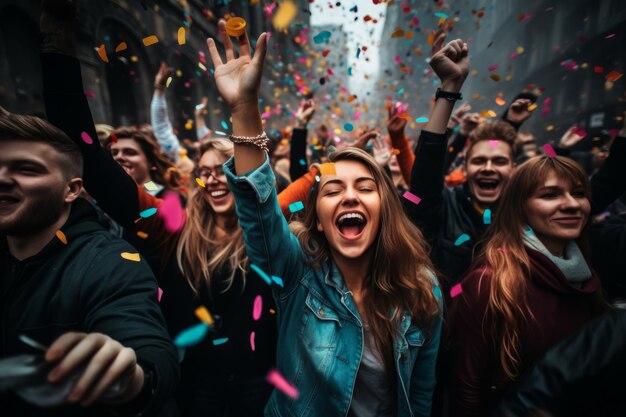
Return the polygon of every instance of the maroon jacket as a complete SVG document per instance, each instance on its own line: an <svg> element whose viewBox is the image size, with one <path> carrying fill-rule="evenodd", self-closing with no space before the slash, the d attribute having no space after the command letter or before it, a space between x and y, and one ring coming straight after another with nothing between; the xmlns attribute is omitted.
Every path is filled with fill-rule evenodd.
<svg viewBox="0 0 626 417"><path fill-rule="evenodd" d="M450 322L451 350L451 373L450 377L451 415L456 417L485 416L502 394L503 390L510 381L505 375L499 361L499 347L493 343L493 336L499 333L500 323L484 320L490 292L490 272L486 270L484 257L476 260L473 270L461 280L462 293L452 300ZM555 345L602 311L599 300L600 282L594 271L591 279L584 282L579 289L570 283L557 266L541 253L527 248L531 264L531 277L527 287L529 308L535 318L529 317L521 332L519 350L521 361L521 370L525 369L541 356L546 350Z"/></svg>

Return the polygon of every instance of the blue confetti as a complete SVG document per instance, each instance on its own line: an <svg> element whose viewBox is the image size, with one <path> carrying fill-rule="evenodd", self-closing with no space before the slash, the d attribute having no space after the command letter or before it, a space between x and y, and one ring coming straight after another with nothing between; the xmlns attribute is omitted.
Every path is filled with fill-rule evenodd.
<svg viewBox="0 0 626 417"><path fill-rule="evenodd" d="M352 67L349 67L347 72L349 76L352 76Z"/></svg>
<svg viewBox="0 0 626 417"><path fill-rule="evenodd" d="M301 159L300 158L299 163L301 166L305 166L306 165L306 161L305 159Z"/></svg>
<svg viewBox="0 0 626 417"><path fill-rule="evenodd" d="M223 129L228 130L229 127L227 122L224 120L221 121L221 127L222 125Z"/></svg>
<svg viewBox="0 0 626 417"><path fill-rule="evenodd" d="M250 268L254 271L269 285L273 284L272 283L272 281L270 277L262 270L257 266L254 264L250 264Z"/></svg>
<svg viewBox="0 0 626 417"><path fill-rule="evenodd" d="M295 213L296 212L304 209L304 205L303 205L302 201L299 201L289 204L289 209L291 213Z"/></svg>
<svg viewBox="0 0 626 417"><path fill-rule="evenodd" d="M157 212L157 208L152 207L154 208L149 208L139 213L140 217L142 218L146 218L150 217L156 213Z"/></svg>
<svg viewBox="0 0 626 417"><path fill-rule="evenodd" d="M315 44L319 44L323 42L331 37L331 32L324 30L326 31L323 31L314 36L314 42Z"/></svg>
<svg viewBox="0 0 626 417"><path fill-rule="evenodd" d="M491 211L490 209L486 209L483 214L483 220L484 224L491 224Z"/></svg>
<svg viewBox="0 0 626 417"><path fill-rule="evenodd" d="M442 18L447 19L450 17L445 13L441 12L437 12L433 14L435 15L435 16L439 18Z"/></svg>
<svg viewBox="0 0 626 417"><path fill-rule="evenodd" d="M403 89L405 88L401 88L396 91L398 95L399 94L403 94L405 90Z"/></svg>
<svg viewBox="0 0 626 417"><path fill-rule="evenodd" d="M470 239L469 235L464 233L457 238L455 242L455 246L459 246L464 243L470 240Z"/></svg>
<svg viewBox="0 0 626 417"><path fill-rule="evenodd" d="M348 131L346 132L351 132L354 128L352 124L348 123L345 123L344 126L344 130Z"/></svg>
<svg viewBox="0 0 626 417"><path fill-rule="evenodd" d="M525 234L529 236L532 236L534 233L531 227L529 226L525 226L524 229Z"/></svg>
<svg viewBox="0 0 626 417"><path fill-rule="evenodd" d="M174 344L179 347L186 347L195 345L199 343L203 340L207 333L209 327L206 323L201 323L183 330L174 340Z"/></svg>
<svg viewBox="0 0 626 417"><path fill-rule="evenodd" d="M274 283L275 283L282 288L284 285L282 278L274 276L271 277Z"/></svg>
<svg viewBox="0 0 626 417"><path fill-rule="evenodd" d="M220 338L218 339L214 339L213 341L213 345L217 346L226 343L229 339L227 338Z"/></svg>
<svg viewBox="0 0 626 417"><path fill-rule="evenodd" d="M420 123L426 123L430 120L426 117L420 117L415 119L415 122Z"/></svg>

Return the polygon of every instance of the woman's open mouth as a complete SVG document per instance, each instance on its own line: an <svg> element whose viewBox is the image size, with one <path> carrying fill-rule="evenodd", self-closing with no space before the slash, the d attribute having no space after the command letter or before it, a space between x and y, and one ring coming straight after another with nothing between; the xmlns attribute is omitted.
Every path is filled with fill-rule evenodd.
<svg viewBox="0 0 626 417"><path fill-rule="evenodd" d="M345 239L350 240L356 240L362 235L366 225L367 221L364 215L358 212L349 212L343 214L339 216L336 222L337 227L341 236Z"/></svg>

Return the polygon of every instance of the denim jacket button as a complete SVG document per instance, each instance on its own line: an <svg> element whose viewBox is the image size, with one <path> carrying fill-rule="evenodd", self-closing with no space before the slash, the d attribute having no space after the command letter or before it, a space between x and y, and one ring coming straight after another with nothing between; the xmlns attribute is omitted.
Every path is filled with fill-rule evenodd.
<svg viewBox="0 0 626 417"><path fill-rule="evenodd" d="M320 316L323 317L324 317L325 313L323 308L320 308L319 313Z"/></svg>

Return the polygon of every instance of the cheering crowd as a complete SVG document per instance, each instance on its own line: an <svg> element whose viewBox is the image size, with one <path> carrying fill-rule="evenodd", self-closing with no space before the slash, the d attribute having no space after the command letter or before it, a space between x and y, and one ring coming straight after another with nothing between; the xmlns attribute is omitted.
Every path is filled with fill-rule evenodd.
<svg viewBox="0 0 626 417"><path fill-rule="evenodd" d="M625 131L613 138L608 154L578 154L571 149L585 137L573 126L556 147L538 147L536 138L523 129L538 96L521 92L498 119L486 120L464 103L454 110L470 68L468 44L459 39L446 42L446 29L435 32L430 63L441 84L433 94L432 113L417 139L407 137L403 103L387 103L388 125L360 131L352 141L333 142L327 126L315 126L315 146L307 130L317 107L314 97L302 100L287 142L268 138L259 110L259 94L268 39L264 32L258 39L252 56L248 34L232 37L220 19L221 53L214 38L206 40L216 87L232 115L232 134L227 138L214 136L203 119L206 100L196 108L197 142L179 141L168 118L165 83L172 70L164 62L155 74L150 124L115 127L94 123L83 89L80 64L75 55L74 12L44 0L41 14L43 91L47 120L0 109L0 403L5 416L430 416L623 416L626 411L626 286Z"/></svg>

